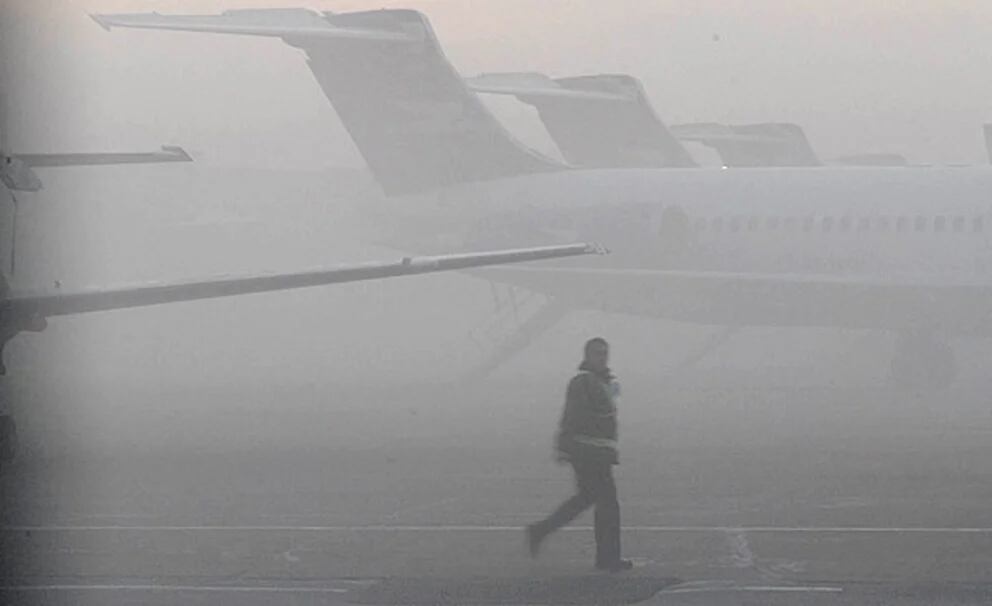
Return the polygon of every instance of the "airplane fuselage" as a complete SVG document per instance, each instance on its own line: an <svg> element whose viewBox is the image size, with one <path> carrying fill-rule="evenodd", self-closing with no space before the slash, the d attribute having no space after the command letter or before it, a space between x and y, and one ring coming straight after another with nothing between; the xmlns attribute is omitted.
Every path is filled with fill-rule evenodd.
<svg viewBox="0 0 992 606"><path fill-rule="evenodd" d="M518 271L487 270L478 274L576 301L576 305L711 324L835 326L900 329L922 321L953 334L990 334L992 325L992 167L967 168L877 168L645 169L577 170L476 183L391 201L387 215L393 222L388 240L398 247L428 250L443 246L480 247L525 246L540 242L594 240L611 248L611 256L558 261Z"/></svg>

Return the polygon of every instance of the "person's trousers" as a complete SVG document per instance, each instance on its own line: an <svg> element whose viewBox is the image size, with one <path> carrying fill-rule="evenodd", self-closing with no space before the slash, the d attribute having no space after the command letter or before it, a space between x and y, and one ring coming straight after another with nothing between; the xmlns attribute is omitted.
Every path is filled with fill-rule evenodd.
<svg viewBox="0 0 992 606"><path fill-rule="evenodd" d="M620 514L616 488L611 464L602 462L573 461L572 465L575 473L577 493L559 506L557 510L544 520L535 525L535 530L542 538L569 523L591 506L595 506L594 520L596 547L596 566L607 566L620 560L621 552L620 527Z"/></svg>

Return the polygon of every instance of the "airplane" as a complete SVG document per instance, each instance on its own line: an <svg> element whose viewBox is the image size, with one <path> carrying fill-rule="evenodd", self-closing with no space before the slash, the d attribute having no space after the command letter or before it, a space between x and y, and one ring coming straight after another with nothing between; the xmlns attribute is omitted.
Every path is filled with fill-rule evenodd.
<svg viewBox="0 0 992 606"><path fill-rule="evenodd" d="M701 170L696 168L587 168L549 158L523 146L505 130L447 59L425 15L409 9L336 14L305 9L252 9L205 15L120 14L92 16L101 26L271 37L303 52L314 77L351 136L389 200L394 246L425 251L444 238L475 244L520 244L548 238L585 238L610 244L610 257L554 262L531 267L478 270L489 279L542 293L550 300L527 330L496 356L505 359L573 309L597 309L733 329L745 326L849 328L893 332L896 336L890 371L895 385L917 389L947 387L958 372L950 340L959 336L992 336L992 171L987 167L929 167L911 171L896 167L765 167Z"/></svg>
<svg viewBox="0 0 992 606"><path fill-rule="evenodd" d="M708 146L719 154L722 166L728 167L845 165L850 166L905 166L909 164L902 155L871 153L844 156L825 162L817 156L800 126L789 123L769 123L734 125L711 123L696 123L667 126L655 112L640 80L628 74L602 74L560 78L553 78L534 72L488 73L465 79L475 93L513 96L522 102L535 107L545 127L566 160L576 166L586 168L683 168L699 166L683 142L694 142Z"/></svg>

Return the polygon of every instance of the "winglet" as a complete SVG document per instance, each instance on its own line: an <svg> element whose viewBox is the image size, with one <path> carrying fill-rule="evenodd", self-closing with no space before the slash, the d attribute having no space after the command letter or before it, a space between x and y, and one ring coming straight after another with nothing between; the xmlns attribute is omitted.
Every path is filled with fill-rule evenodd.
<svg viewBox="0 0 992 606"><path fill-rule="evenodd" d="M107 15L99 14L92 14L88 15L102 28L106 31L111 31L112 24L107 20Z"/></svg>
<svg viewBox="0 0 992 606"><path fill-rule="evenodd" d="M191 162L193 159L186 150L179 146L163 145L161 148L162 152L173 156L172 161Z"/></svg>

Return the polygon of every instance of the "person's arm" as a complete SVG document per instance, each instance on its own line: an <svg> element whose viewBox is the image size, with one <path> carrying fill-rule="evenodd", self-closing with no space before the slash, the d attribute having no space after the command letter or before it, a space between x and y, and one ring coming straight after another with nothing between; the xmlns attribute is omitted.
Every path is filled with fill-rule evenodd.
<svg viewBox="0 0 992 606"><path fill-rule="evenodd" d="M582 375L573 378L568 384L565 404L559 424L558 432L556 436L556 457L559 462L567 461L572 453L572 439L575 429L575 419L585 402L586 390Z"/></svg>

